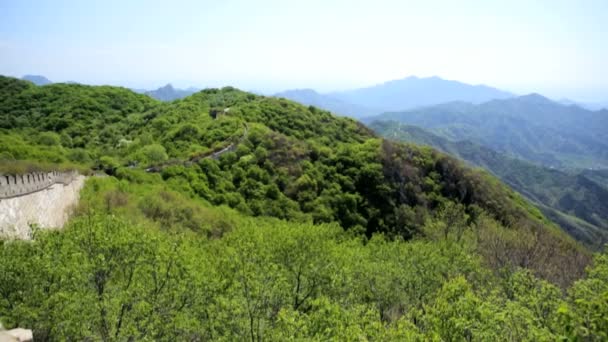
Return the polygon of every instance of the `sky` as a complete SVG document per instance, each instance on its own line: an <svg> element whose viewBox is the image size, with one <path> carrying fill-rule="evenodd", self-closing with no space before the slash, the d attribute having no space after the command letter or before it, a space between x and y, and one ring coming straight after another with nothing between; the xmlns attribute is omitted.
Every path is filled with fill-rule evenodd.
<svg viewBox="0 0 608 342"><path fill-rule="evenodd" d="M294 88L313 88L320 91L343 90L376 84L413 75L421 77L437 76L473 84L485 84L520 94L536 92L555 98L568 98L583 101L608 101L608 0L490 0L426 1L288 0L173 0L169 1L85 0L0 0L0 74L19 77L25 74L41 74L54 81L74 81L90 84L108 84L151 89L170 82L177 87L213 87L231 85L246 90L271 92Z"/></svg>

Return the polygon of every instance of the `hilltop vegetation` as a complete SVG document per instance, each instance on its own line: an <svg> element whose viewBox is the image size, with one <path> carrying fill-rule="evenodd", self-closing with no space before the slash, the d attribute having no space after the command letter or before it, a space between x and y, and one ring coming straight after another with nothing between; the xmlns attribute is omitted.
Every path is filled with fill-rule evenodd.
<svg viewBox="0 0 608 342"><path fill-rule="evenodd" d="M453 142L417 127L388 121L390 122L374 122L370 126L382 136L395 140L430 146L482 168L488 170L537 205L543 213L579 240L596 249L602 248L608 240L608 189L601 184L606 180L606 172L589 170L573 174L540 166L496 152L490 149L468 141Z"/></svg>
<svg viewBox="0 0 608 342"><path fill-rule="evenodd" d="M535 208L490 175L467 168L458 161L432 149L383 141L358 122L286 100L258 96L230 88L204 90L181 100L166 103L120 88L57 84L40 87L9 78L0 78L0 146L4 162L69 162L106 171L111 177L89 179L74 218L64 231L39 231L32 243L4 241L0 247L0 319L4 325L34 327L37 339L164 340L284 340L289 339L346 340L477 339L553 340L563 338L605 338L607 298L606 255L598 255L591 267L591 254L551 224ZM153 166L159 173L145 172ZM227 151L212 158L215 151Z"/></svg>

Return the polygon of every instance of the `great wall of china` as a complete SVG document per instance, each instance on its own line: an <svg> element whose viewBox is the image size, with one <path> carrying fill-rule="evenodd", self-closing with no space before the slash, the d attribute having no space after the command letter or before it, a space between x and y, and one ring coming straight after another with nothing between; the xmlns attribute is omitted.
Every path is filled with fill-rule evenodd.
<svg viewBox="0 0 608 342"><path fill-rule="evenodd" d="M78 202L79 193L84 184L85 177L75 172L54 172L37 172L19 175L0 175L0 238L12 238L27 239L31 238L31 225L35 224L42 228L61 228L67 220L71 210Z"/></svg>
<svg viewBox="0 0 608 342"><path fill-rule="evenodd" d="M19 175L0 175L0 199L5 199L24 195L43 190L55 184L62 184L66 185L71 183L78 173L74 172L63 172L53 171L51 172L38 172Z"/></svg>

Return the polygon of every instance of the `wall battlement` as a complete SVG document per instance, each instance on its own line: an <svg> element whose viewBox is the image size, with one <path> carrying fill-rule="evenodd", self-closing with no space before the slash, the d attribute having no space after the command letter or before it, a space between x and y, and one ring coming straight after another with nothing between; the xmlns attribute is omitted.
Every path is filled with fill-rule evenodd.
<svg viewBox="0 0 608 342"><path fill-rule="evenodd" d="M46 189L55 184L69 185L78 175L77 171L65 172L51 171L53 172L37 172L20 175L6 175L0 174L0 199L10 198L27 195L39 191Z"/></svg>

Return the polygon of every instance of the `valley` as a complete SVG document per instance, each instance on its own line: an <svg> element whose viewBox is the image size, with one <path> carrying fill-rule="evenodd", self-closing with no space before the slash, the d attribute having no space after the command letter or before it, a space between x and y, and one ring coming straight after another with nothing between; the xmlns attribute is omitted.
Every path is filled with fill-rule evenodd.
<svg viewBox="0 0 608 342"><path fill-rule="evenodd" d="M467 140L523 160L548 167L566 170L581 169L608 169L608 151L606 131L608 124L608 110L591 111L575 106L567 106L557 103L537 94L531 94L509 99L489 101L478 105L462 102L447 103L401 112L391 112L364 119L366 123L379 120L390 120L424 128L435 134L453 141Z"/></svg>
<svg viewBox="0 0 608 342"><path fill-rule="evenodd" d="M369 126L384 137L395 140L430 146L462 160L473 166L486 169L534 203L549 218L578 240L586 243L594 249L601 249L608 240L607 209L604 205L608 202L608 190L602 182L601 172L597 171L567 172L541 166L507 155L468 141L451 141L420 128L392 121L375 121Z"/></svg>

